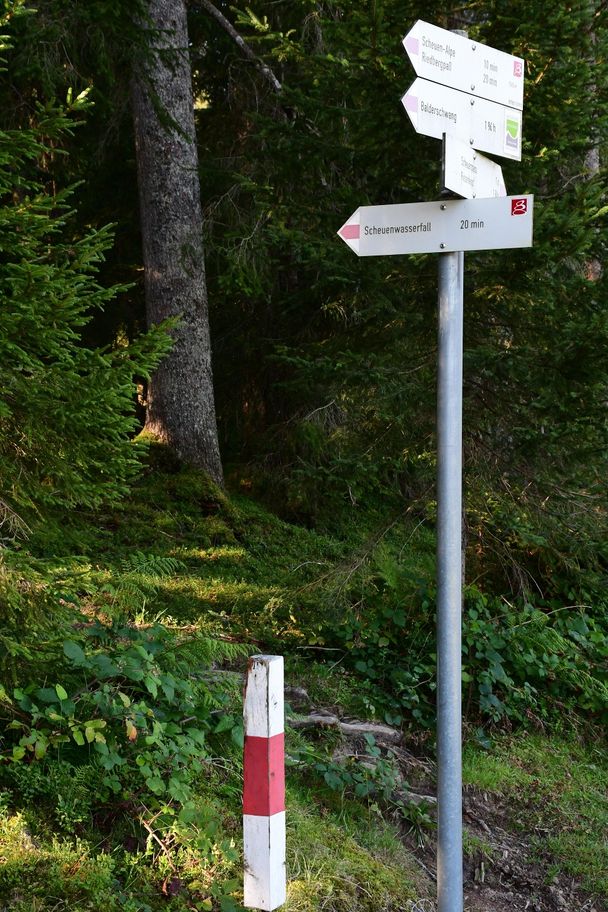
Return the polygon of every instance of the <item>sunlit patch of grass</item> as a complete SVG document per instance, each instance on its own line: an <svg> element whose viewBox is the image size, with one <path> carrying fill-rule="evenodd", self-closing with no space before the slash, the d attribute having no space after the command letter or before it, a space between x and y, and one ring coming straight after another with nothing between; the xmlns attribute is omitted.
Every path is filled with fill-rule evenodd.
<svg viewBox="0 0 608 912"><path fill-rule="evenodd" d="M567 873L579 877L587 889L608 899L608 764L606 752L596 747L583 745L572 740L564 741L552 738L550 742L539 737L529 737L523 740L515 756L531 776L541 798L537 812L551 830L546 840L535 840L538 848L547 850L558 859Z"/></svg>
<svg viewBox="0 0 608 912"><path fill-rule="evenodd" d="M606 829L601 834L577 825L571 831L549 836L546 840L546 848L553 856L561 861L562 866L569 874L579 878L585 887L591 892L608 898L608 851Z"/></svg>
<svg viewBox="0 0 608 912"><path fill-rule="evenodd" d="M182 561L198 562L199 561L205 564L210 562L224 564L228 567L246 562L248 558L247 551L242 547L227 545L207 548L199 547L192 545L183 545L175 548L171 551L171 555Z"/></svg>
<svg viewBox="0 0 608 912"><path fill-rule="evenodd" d="M463 785L472 785L480 789L500 794L522 787L529 786L533 778L523 769L519 765L515 765L506 758L492 752L483 752L478 748L471 745L466 745L463 754Z"/></svg>
<svg viewBox="0 0 608 912"><path fill-rule="evenodd" d="M288 804L288 897L285 912L311 912L321 909L331 912L389 912L403 909L408 899L415 899L422 891L419 872L408 853L400 844L396 833L372 814L367 816L364 827L357 815L352 819L343 811L339 821L333 815L317 805L312 795L292 791Z"/></svg>
<svg viewBox="0 0 608 912"><path fill-rule="evenodd" d="M93 912L104 912L116 908L115 896L114 862L108 854L94 854L86 843L79 841L61 841L54 838L50 844L39 844L30 834L21 815L1 811L0 816L0 903L6 902L10 912L66 912L77 909L87 909Z"/></svg>
<svg viewBox="0 0 608 912"><path fill-rule="evenodd" d="M174 617L194 619L207 607L213 611L224 611L230 614L237 613L241 615L254 611L264 611L270 600L281 596L281 589L277 587L261 586L246 582L214 576L205 578L182 575L163 581L161 589L161 598L166 604L171 606L171 613ZM176 609L181 605L181 610Z"/></svg>

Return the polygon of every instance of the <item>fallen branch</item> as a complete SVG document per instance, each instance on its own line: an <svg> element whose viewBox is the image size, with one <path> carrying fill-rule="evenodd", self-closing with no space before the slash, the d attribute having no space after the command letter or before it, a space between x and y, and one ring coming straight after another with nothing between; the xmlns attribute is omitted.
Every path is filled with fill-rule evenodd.
<svg viewBox="0 0 608 912"><path fill-rule="evenodd" d="M381 741L398 744L402 738L401 732L394 728L378 723L356 721L350 722L343 722L335 715L317 712L301 718L288 718L288 724L294 729L321 728L336 728L347 736L364 736L368 734Z"/></svg>

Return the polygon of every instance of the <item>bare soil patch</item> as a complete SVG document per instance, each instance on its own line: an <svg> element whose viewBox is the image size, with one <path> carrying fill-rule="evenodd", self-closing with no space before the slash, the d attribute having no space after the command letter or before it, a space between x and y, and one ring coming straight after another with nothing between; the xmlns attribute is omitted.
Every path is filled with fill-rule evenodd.
<svg viewBox="0 0 608 912"><path fill-rule="evenodd" d="M600 898L589 894L576 879L562 873L554 874L554 859L537 848L539 831L526 828L526 808L494 794L466 786L463 796L463 823L465 831L465 843L472 847L465 853L464 866L465 912L584 912L608 912L608 905ZM435 789L432 764L400 750L402 771L406 780L414 783L412 795L426 794L435 797ZM432 835L422 848L410 832L403 838L434 881L436 873L436 845Z"/></svg>
<svg viewBox="0 0 608 912"><path fill-rule="evenodd" d="M539 847L548 831L535 828L533 817L525 802L466 786L463 796L463 821L465 833L464 882L465 912L597 912L608 912L608 906L602 898L592 895L574 878L559 871L561 866ZM398 761L402 782L401 798L424 806L433 817L436 804L435 766L421 751L418 755L405 749L394 729L379 725L374 732L376 744ZM428 891L417 906L408 907L407 912L428 912L435 908L436 882L436 847L434 832L403 826L403 840L420 866ZM360 756L364 764L369 764L366 741L362 736L367 724L337 718L334 709L314 711L300 727L333 727L341 732L343 740L334 753L334 761Z"/></svg>

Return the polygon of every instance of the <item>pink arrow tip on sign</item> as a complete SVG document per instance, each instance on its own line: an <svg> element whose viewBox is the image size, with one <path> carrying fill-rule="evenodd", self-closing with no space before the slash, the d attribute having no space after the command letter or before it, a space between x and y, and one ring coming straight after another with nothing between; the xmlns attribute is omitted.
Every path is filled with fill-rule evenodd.
<svg viewBox="0 0 608 912"><path fill-rule="evenodd" d="M360 224L346 224L338 232L341 237L345 240L352 240L360 238Z"/></svg>
<svg viewBox="0 0 608 912"><path fill-rule="evenodd" d="M414 55L419 55L419 38L410 37L408 34L403 40L403 44L407 52Z"/></svg>
<svg viewBox="0 0 608 912"><path fill-rule="evenodd" d="M338 236L359 256L359 247L361 234L360 225L359 209L356 209L337 232Z"/></svg>
<svg viewBox="0 0 608 912"><path fill-rule="evenodd" d="M405 110L414 113L418 113L418 96L411 95L408 91L403 97L402 100Z"/></svg>

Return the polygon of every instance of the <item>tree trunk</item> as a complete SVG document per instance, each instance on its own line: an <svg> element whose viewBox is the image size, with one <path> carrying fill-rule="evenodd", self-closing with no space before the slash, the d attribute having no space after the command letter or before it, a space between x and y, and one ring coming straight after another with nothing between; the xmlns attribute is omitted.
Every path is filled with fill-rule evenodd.
<svg viewBox="0 0 608 912"><path fill-rule="evenodd" d="M596 125L599 112L595 111L592 120L591 137L591 145L585 157L585 167L588 179L596 178L601 170L601 157L600 146L601 140ZM590 0L588 7L590 23L589 30L590 41L593 52L591 63L594 71L597 64L596 52L597 38L594 25L596 14L596 5L595 0ZM603 266L600 260L592 257L587 263L585 273L588 281L599 281L603 274ZM597 85L592 81L589 93L591 98L597 100Z"/></svg>
<svg viewBox="0 0 608 912"><path fill-rule="evenodd" d="M141 27L151 29L150 53L134 74L132 92L144 266L147 325L155 325L170 317L177 317L180 321L172 333L175 341L173 349L154 374L148 389L146 429L158 439L169 444L184 461L205 469L217 484L223 484L213 393L211 354L202 234L202 219L185 0L147 0L149 22Z"/></svg>

